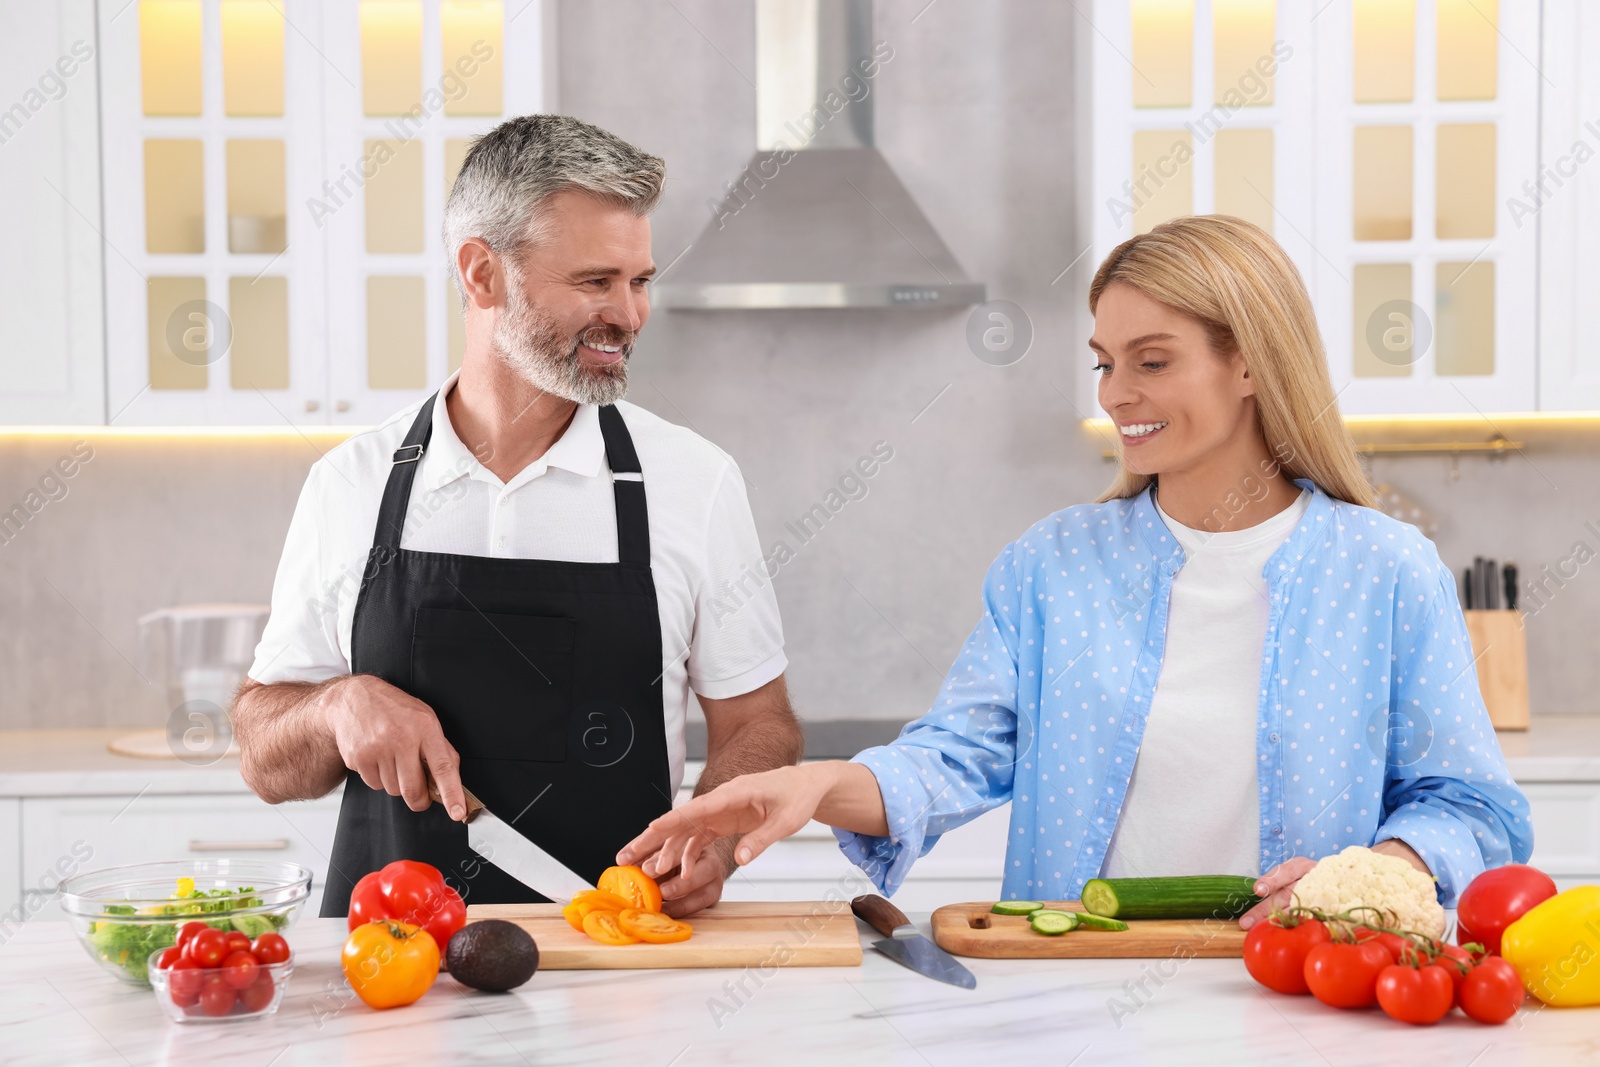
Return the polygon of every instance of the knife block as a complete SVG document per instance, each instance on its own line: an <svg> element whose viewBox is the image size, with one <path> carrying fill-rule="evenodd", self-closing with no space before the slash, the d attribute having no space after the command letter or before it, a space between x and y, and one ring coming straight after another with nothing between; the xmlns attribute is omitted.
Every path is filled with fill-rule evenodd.
<svg viewBox="0 0 1600 1067"><path fill-rule="evenodd" d="M1474 610L1463 612L1472 647L1479 686L1492 726L1498 730L1527 730L1529 723L1529 705L1526 637L1523 612L1516 610Z"/></svg>

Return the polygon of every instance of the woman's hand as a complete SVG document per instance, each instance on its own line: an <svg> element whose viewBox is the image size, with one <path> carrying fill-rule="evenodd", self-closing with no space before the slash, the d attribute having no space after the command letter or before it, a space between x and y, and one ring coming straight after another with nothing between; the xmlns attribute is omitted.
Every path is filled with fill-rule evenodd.
<svg viewBox="0 0 1600 1067"><path fill-rule="evenodd" d="M1263 874L1256 882L1253 892L1264 899L1240 917L1240 927L1247 930L1258 921L1269 917L1274 907L1283 908L1291 905L1294 885L1315 865L1315 861L1305 857L1294 857ZM1428 866L1412 848L1398 839L1387 839L1371 847L1373 852L1402 858L1430 877L1432 873Z"/></svg>
<svg viewBox="0 0 1600 1067"><path fill-rule="evenodd" d="M638 863L651 876L678 870L679 879L692 880L697 863L703 858L716 863L715 854L704 856L714 841L731 835L742 834L733 857L738 865L748 865L773 843L798 831L813 817L834 780L833 764L820 763L801 766L790 766L735 778L658 818L617 854L618 864Z"/></svg>
<svg viewBox="0 0 1600 1067"><path fill-rule="evenodd" d="M1239 924L1242 929L1248 930L1258 921L1268 918L1275 908L1286 908L1292 901L1292 893L1295 885L1317 862L1306 857L1295 857L1270 869L1257 880L1253 888L1255 894L1263 899L1240 917Z"/></svg>

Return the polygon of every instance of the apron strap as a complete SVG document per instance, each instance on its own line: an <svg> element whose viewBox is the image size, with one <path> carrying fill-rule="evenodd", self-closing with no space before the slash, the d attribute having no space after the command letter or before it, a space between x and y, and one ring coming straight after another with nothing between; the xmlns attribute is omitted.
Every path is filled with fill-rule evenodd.
<svg viewBox="0 0 1600 1067"><path fill-rule="evenodd" d="M619 555L619 562L648 566L651 560L647 508L642 471L631 436L619 412L610 404L597 409L609 466L613 474ZM393 463L380 506L374 540L374 551L397 552L417 467L431 437L433 408L437 400L437 392L423 403L402 444L393 454Z"/></svg>
<svg viewBox="0 0 1600 1067"><path fill-rule="evenodd" d="M393 454L393 465L385 487L379 511L374 540L374 551L398 552L399 545L416 471L431 436L433 408L439 394L435 393L423 403L402 444Z"/></svg>
<svg viewBox="0 0 1600 1067"><path fill-rule="evenodd" d="M605 444L607 459L613 475L619 559L622 563L650 566L650 544L645 489L641 467L630 434L622 417L613 404L598 407L599 421Z"/></svg>

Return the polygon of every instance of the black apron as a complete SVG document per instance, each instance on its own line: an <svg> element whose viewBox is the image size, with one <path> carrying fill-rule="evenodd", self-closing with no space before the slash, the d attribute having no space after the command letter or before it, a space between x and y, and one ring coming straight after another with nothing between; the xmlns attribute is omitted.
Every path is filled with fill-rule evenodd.
<svg viewBox="0 0 1600 1067"><path fill-rule="evenodd" d="M430 705L460 757L460 778L488 809L593 883L622 846L671 805L662 693L662 641L651 567L646 497L637 455L623 419L612 405L598 411L614 485L619 563L590 563L470 556L408 550L399 545L417 465L429 442L436 394L423 405L393 461L353 619L351 672L377 676ZM369 788L353 770L347 778L321 911L323 917L344 917L357 879L399 858L430 862L469 903L542 902L546 899L470 851L464 824L450 819L440 803L414 813L401 798Z"/></svg>

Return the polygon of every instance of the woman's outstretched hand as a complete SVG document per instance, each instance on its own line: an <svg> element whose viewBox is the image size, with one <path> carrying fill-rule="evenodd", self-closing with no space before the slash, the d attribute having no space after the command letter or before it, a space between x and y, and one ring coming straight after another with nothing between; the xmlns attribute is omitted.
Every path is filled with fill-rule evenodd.
<svg viewBox="0 0 1600 1067"><path fill-rule="evenodd" d="M624 846L617 856L618 864L638 864L652 877L678 868L684 878L692 877L693 868L714 840L733 835L742 835L733 857L739 866L748 865L769 846L801 829L813 816L832 783L827 763L788 767L737 777L654 820L641 834Z"/></svg>

